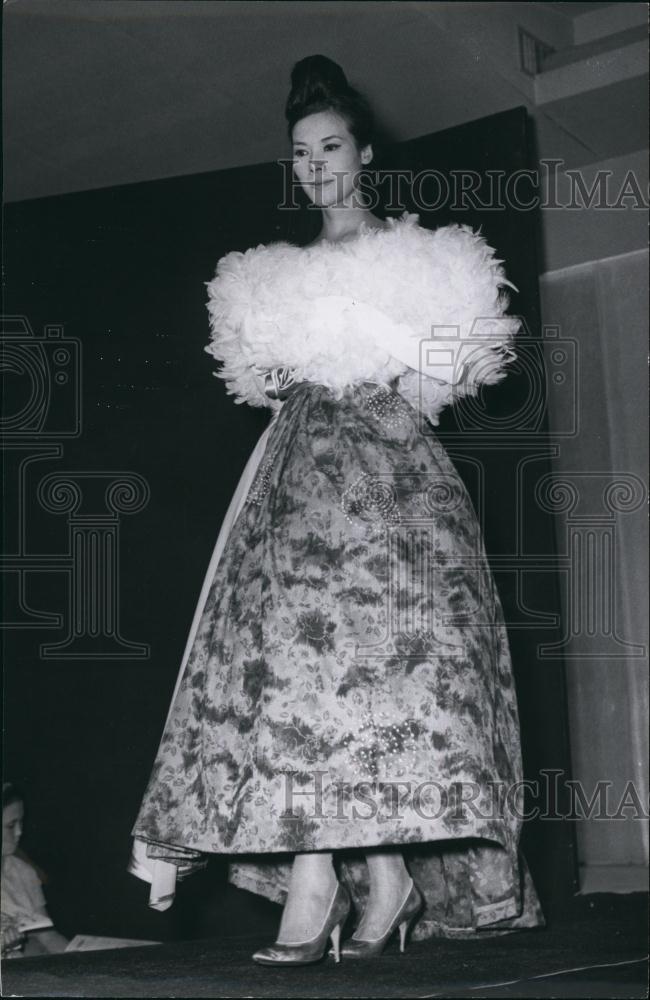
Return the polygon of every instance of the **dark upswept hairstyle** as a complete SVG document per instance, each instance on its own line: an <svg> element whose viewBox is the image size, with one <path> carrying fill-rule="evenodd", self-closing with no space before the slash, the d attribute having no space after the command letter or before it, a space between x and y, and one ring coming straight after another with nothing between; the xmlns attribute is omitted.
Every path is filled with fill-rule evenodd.
<svg viewBox="0 0 650 1000"><path fill-rule="evenodd" d="M285 107L285 112L290 140L295 124L306 116L323 111L331 111L341 115L360 149L372 142L375 129L374 117L367 99L348 83L345 73L337 63L325 56L316 54L305 58L296 63L291 74L291 88Z"/></svg>
<svg viewBox="0 0 650 1000"><path fill-rule="evenodd" d="M2 793L2 809L16 802L23 803L24 799L22 792L18 786L10 782L3 782Z"/></svg>

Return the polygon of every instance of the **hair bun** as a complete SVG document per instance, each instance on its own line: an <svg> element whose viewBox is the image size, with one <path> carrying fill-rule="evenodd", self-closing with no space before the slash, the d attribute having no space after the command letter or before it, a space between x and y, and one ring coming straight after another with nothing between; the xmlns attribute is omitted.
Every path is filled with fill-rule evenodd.
<svg viewBox="0 0 650 1000"><path fill-rule="evenodd" d="M295 124L303 118L322 111L332 111L343 118L360 149L372 142L374 130L374 121L372 111L365 97L350 85L343 70L337 63L325 56L317 54L305 58L296 63L291 74L291 89L286 102L285 112L290 140Z"/></svg>
<svg viewBox="0 0 650 1000"><path fill-rule="evenodd" d="M325 56L317 54L305 58L296 63L291 74L291 89L285 109L286 116L289 120L297 109L303 109L313 104L319 104L350 93L350 87L344 72L337 63Z"/></svg>

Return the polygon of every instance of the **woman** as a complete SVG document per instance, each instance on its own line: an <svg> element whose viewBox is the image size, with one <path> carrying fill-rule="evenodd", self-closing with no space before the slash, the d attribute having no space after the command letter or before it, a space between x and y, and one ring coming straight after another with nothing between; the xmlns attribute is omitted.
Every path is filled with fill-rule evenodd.
<svg viewBox="0 0 650 1000"><path fill-rule="evenodd" d="M9 957L28 957L64 951L68 943L66 938L55 930L48 913L40 879L33 865L27 862L19 847L23 827L24 807L22 795L15 785L7 782L3 784L2 795L3 812L1 902L2 926L2 955Z"/></svg>
<svg viewBox="0 0 650 1000"><path fill-rule="evenodd" d="M274 415L249 462L227 515L204 584L156 763L136 824L132 872L152 882L151 905L164 909L173 897L175 879L202 865L207 852L230 854L232 882L285 904L276 944L253 955L259 963L305 963L321 959L331 936L336 960L379 954L397 928L402 949L409 926L414 937L500 933L541 924L542 917L524 862L518 856L520 798L509 793L521 776L517 710L503 617L471 502L451 462L430 429L444 405L504 376L518 322L505 314L504 272L485 241L466 226L424 231L413 216L383 221L373 215L359 188L360 171L372 160L371 112L334 62L316 55L296 64L286 109L297 180L322 214L321 234L305 249L283 242L226 255L209 287L212 342L207 348L223 365L219 373L239 402L272 407ZM339 933L352 905L361 916L351 939L339 948Z"/></svg>

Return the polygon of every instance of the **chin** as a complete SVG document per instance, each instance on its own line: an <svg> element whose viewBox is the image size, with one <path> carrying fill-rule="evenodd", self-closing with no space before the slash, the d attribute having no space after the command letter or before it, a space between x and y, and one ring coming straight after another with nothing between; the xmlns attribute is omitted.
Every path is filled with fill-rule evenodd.
<svg viewBox="0 0 650 1000"><path fill-rule="evenodd" d="M318 207L327 207L336 202L336 193L318 192L309 187L302 188L311 203Z"/></svg>
<svg viewBox="0 0 650 1000"><path fill-rule="evenodd" d="M335 183L319 191L316 190L310 186L304 186L303 190L308 198L316 207L323 208L343 207L356 190L353 186L348 190L346 186L343 190Z"/></svg>
<svg viewBox="0 0 650 1000"><path fill-rule="evenodd" d="M312 198L312 201L315 206L321 208L328 208L335 207L338 203L338 199L335 197L329 197L326 196L322 197L316 197Z"/></svg>

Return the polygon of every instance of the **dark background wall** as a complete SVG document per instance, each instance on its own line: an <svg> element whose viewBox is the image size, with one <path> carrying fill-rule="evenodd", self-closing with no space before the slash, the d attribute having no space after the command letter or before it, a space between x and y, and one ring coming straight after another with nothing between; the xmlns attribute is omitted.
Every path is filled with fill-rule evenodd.
<svg viewBox="0 0 650 1000"><path fill-rule="evenodd" d="M202 350L208 339L205 286L220 255L274 235L269 190L274 168L261 167L21 203L6 210L6 314L25 314L37 338L46 324L63 324L66 335L81 341L81 435L64 443L62 458L38 463L28 476L23 498L28 552L67 551L66 516L47 515L36 499L36 484L46 473L72 470L133 471L146 479L151 497L144 511L122 519L119 600L123 638L151 646L145 660L49 660L39 656L39 644L62 638L63 630L12 629L5 632L6 777L22 783L28 799L24 846L51 877L49 889L67 931L151 935L175 932L174 919L147 912L145 886L124 871L130 848L129 833L155 752L201 583L221 521L245 461L265 423L265 414L233 404L212 374L216 364ZM64 573L32 573L24 596L31 607L68 614ZM12 390L17 409L28 386L17 374ZM8 544L15 542L16 521L7 525Z"/></svg>

